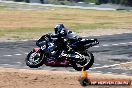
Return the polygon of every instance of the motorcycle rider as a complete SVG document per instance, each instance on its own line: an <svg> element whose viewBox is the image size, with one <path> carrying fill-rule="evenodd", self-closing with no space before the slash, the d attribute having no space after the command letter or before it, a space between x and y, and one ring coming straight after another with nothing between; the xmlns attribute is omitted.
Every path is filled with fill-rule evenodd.
<svg viewBox="0 0 132 88"><path fill-rule="evenodd" d="M60 41L63 39L61 38L68 39L74 41L75 39L75 41L79 39L83 39L82 38L74 33L75 32L70 31L66 28L65 28L63 24L58 24L54 27L55 35L51 36L59 39L57 40Z"/></svg>
<svg viewBox="0 0 132 88"><path fill-rule="evenodd" d="M57 24L54 28L55 34L51 36L53 37L51 38L57 38L56 44L57 46L56 50L57 49L58 50L56 54L58 58L59 57L65 52L62 51L67 50L67 41L64 41L65 38L66 40L66 36L67 36L69 32L68 28L67 30L63 24Z"/></svg>
<svg viewBox="0 0 132 88"><path fill-rule="evenodd" d="M65 50L68 50L66 46L67 46L67 41L64 41L64 39L70 39L75 40L79 38L80 37L76 35L71 31L70 31L66 28L65 27L63 24L58 24L56 25L55 25L54 29L55 33L54 34L50 34L52 33L46 35L46 37L47 35L49 39L49 43L48 41L47 44L48 46L45 50L45 52L50 53L55 47L52 42L52 38L57 38L57 41L56 39L55 43L57 47L56 49L57 51L56 56L57 58L60 57L61 53ZM45 40L44 39L45 35L43 36L36 42L36 45L40 47L41 46L45 43L47 43L43 41Z"/></svg>

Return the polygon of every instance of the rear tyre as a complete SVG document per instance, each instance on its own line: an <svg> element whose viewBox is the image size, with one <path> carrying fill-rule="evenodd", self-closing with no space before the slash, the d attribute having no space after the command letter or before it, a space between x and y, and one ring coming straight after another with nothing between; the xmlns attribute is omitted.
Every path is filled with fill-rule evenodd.
<svg viewBox="0 0 132 88"><path fill-rule="evenodd" d="M85 51L80 54L84 55L85 59L82 60L81 58L79 62L79 60L74 61L74 63L72 60L71 64L74 69L78 71L81 71L84 66L84 71L87 70L93 65L94 61L94 57L92 53L88 51Z"/></svg>
<svg viewBox="0 0 132 88"><path fill-rule="evenodd" d="M26 60L25 58L26 65L30 67L31 68L37 68L43 65L45 60L44 59L44 55L38 52L38 53L31 51L27 56Z"/></svg>

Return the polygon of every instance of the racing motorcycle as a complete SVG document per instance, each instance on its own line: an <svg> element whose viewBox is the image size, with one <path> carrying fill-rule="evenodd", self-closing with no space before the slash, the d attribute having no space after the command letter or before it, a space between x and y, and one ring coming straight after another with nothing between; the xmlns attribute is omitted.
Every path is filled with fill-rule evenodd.
<svg viewBox="0 0 132 88"><path fill-rule="evenodd" d="M98 40L96 39L91 39L79 38L75 40L69 39L71 38L62 38L63 42L67 42L66 46L64 46L68 49L66 50L62 50L62 51L59 56L59 60L55 57L57 53L58 49L56 43L57 39L52 39L52 43L53 46L55 46L53 50L49 53L51 54L45 52L44 50L48 47L48 45L49 39L50 41L51 43L51 40L49 38L49 36L45 35L44 36L44 40L45 44L44 42L40 47L34 48L33 49L27 56L25 60L27 66L29 66L31 68L37 68L43 65L44 63L47 66L72 66L75 70L80 71L81 71L83 67L85 71L86 70L87 70L93 65L94 61L94 57L93 55L89 50L88 52L88 48L89 48L98 44L99 44Z"/></svg>

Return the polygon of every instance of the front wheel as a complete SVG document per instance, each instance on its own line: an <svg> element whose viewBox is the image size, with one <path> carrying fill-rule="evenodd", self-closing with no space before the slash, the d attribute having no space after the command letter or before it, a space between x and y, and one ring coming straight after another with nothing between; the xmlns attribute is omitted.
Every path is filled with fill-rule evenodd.
<svg viewBox="0 0 132 88"><path fill-rule="evenodd" d="M71 64L74 69L78 71L81 71L83 67L85 71L86 70L87 70L93 65L94 61L94 57L92 53L88 51L85 51L80 54L75 54L80 58L76 58L76 60L75 61L71 61Z"/></svg>
<svg viewBox="0 0 132 88"><path fill-rule="evenodd" d="M44 55L39 52L35 52L31 51L27 56L26 60L25 58L26 65L30 67L31 68L37 68L43 65L45 60L44 59Z"/></svg>

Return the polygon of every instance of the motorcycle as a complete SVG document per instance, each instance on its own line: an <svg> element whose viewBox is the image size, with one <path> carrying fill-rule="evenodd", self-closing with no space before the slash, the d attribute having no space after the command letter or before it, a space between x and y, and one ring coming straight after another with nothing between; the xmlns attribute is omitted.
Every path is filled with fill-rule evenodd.
<svg viewBox="0 0 132 88"><path fill-rule="evenodd" d="M63 42L67 42L67 45L65 47L69 50L63 50L59 56L59 60L57 59L56 59L55 55L57 54L56 41L57 39L52 40L53 47L54 45L55 47L50 53L50 54L45 52L44 50L48 47L47 41L48 43L49 41L49 36L45 35L44 36L45 41L44 42L40 47L34 48L33 49L27 56L25 60L27 66L29 66L31 68L37 68L43 65L44 63L47 66L72 66L75 70L80 71L81 71L83 67L85 71L86 70L87 70L93 65L94 61L94 57L93 55L89 50L88 52L88 48L89 48L98 44L99 44L98 40L96 39L92 39L78 38L78 39L74 41L66 39L65 37L63 40L62 38Z"/></svg>

